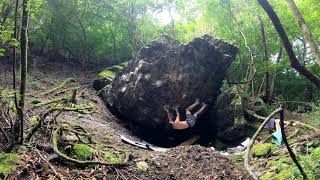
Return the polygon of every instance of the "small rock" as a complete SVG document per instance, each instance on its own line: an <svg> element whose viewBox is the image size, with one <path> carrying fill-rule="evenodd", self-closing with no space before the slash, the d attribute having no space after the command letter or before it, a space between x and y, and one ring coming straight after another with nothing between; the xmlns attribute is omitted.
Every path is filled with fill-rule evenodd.
<svg viewBox="0 0 320 180"><path fill-rule="evenodd" d="M139 170L144 171L142 172L147 172L149 168L149 166L146 162L142 161L138 162L136 164Z"/></svg>

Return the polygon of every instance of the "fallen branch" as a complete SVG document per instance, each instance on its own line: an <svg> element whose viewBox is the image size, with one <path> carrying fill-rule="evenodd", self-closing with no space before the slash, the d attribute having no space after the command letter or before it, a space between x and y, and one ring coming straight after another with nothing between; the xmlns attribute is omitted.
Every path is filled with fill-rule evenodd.
<svg viewBox="0 0 320 180"><path fill-rule="evenodd" d="M58 145L58 138L60 131L64 130L66 128L64 127L60 126L54 131L53 136L53 146L54 152L64 159L73 163L80 165L86 165L95 164L111 166L120 165L124 165L128 162L129 158L129 154L124 151L123 151L125 155L124 161L119 163L112 163L101 161L83 161L72 158L64 154L59 150Z"/></svg>
<svg viewBox="0 0 320 180"><path fill-rule="evenodd" d="M247 148L244 161L244 165L246 169L250 175L253 179L258 180L257 176L255 175L250 166L250 158L251 150L255 141L257 137L268 122L275 114L279 113L282 109L283 108L278 108L267 117L255 133L251 139Z"/></svg>
<svg viewBox="0 0 320 180"><path fill-rule="evenodd" d="M70 82L75 82L75 79L70 77L71 78L68 78L65 80L60 84L54 88L49 90L50 91L45 92L44 95L47 95L52 93L64 87Z"/></svg>
<svg viewBox="0 0 320 180"><path fill-rule="evenodd" d="M51 163L44 158L39 151L40 150L35 149L40 158L47 164L48 164L48 165L51 169L55 175L55 177L59 180L63 180L63 179L53 166L52 167Z"/></svg>
<svg viewBox="0 0 320 180"><path fill-rule="evenodd" d="M283 141L289 153L291 158L294 162L298 168L303 177L304 180L308 179L307 178L307 176L300 164L296 158L296 157L294 153L290 147L287 140L284 129L284 110L281 106L280 117L280 121L281 133Z"/></svg>

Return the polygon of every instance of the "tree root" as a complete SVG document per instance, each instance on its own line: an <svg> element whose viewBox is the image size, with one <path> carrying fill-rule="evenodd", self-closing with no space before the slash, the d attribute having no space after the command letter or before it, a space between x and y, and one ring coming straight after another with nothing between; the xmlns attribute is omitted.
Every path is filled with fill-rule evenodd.
<svg viewBox="0 0 320 180"><path fill-rule="evenodd" d="M83 161L72 158L64 154L59 150L58 145L59 137L59 133L63 130L71 130L65 126L58 126L56 130L54 131L53 136L53 148L55 153L57 154L62 158L78 165L92 165L92 164L96 165L100 165L115 166L123 165L127 164L127 163L129 159L129 155L127 152L123 151L122 151L125 155L124 161L119 163L112 163L101 161L92 161L94 160L87 161ZM88 135L86 136L90 135L86 133L81 133L83 135ZM115 149L117 148L110 146L111 147ZM79 132L77 131L73 131L77 133Z"/></svg>

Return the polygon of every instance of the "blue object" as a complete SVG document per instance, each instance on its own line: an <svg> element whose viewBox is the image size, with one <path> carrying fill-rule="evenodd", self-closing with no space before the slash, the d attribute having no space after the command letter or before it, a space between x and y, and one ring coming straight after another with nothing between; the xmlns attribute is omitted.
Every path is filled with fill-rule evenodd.
<svg viewBox="0 0 320 180"><path fill-rule="evenodd" d="M186 121L189 125L190 129L192 126L193 128L196 122L196 118L191 114L186 114Z"/></svg>
<svg viewBox="0 0 320 180"><path fill-rule="evenodd" d="M282 145L283 141L281 131L279 130L273 133L272 134L272 142L278 145Z"/></svg>
<svg viewBox="0 0 320 180"><path fill-rule="evenodd" d="M269 129L274 129L275 127L275 119L273 118L271 118L266 125Z"/></svg>

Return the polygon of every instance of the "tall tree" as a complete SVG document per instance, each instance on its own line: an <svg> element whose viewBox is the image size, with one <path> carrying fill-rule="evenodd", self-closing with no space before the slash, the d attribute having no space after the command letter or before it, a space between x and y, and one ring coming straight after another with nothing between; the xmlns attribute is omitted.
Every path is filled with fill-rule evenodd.
<svg viewBox="0 0 320 180"><path fill-rule="evenodd" d="M318 64L320 65L320 51L318 46L315 40L314 40L312 32L311 32L306 24L304 19L294 1L295 0L286 0L290 7L290 8L292 11L300 29L303 33L304 36L306 40L309 44L312 51L316 58Z"/></svg>
<svg viewBox="0 0 320 180"><path fill-rule="evenodd" d="M20 63L21 69L20 67L21 75L20 73L21 78L20 87L20 95L19 106L19 110L18 114L20 123L20 144L24 143L23 142L23 136L24 112L25 98L27 82L27 75L28 53L27 55L28 49L28 39L27 35L28 33L28 29L29 13L28 0L23 0L22 3L22 17L20 41L21 53Z"/></svg>
<svg viewBox="0 0 320 180"><path fill-rule="evenodd" d="M320 88L320 78L316 75L311 72L304 66L299 62L293 50L292 45L290 42L288 37L279 19L279 18L267 0L258 0L259 3L263 8L271 20L283 44L285 48L289 58L291 66L296 70L302 75L312 82L319 88Z"/></svg>
<svg viewBox="0 0 320 180"><path fill-rule="evenodd" d="M269 57L267 45L266 38L265 29L263 21L261 17L262 16L258 16L259 23L260 27L261 38L264 52L263 56L264 64L264 74L263 92L262 96L264 101L267 103L269 103L269 90L270 92L269 83L269 74L268 61Z"/></svg>

